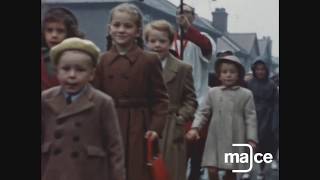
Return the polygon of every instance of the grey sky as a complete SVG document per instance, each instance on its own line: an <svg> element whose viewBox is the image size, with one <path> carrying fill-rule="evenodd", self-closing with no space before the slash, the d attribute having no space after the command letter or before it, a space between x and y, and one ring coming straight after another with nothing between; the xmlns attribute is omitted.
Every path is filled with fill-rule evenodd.
<svg viewBox="0 0 320 180"><path fill-rule="evenodd" d="M259 39L265 36L270 36L273 42L272 45L273 46L272 51L273 56L279 56L279 0L218 0L214 1L210 0L184 0L184 2L188 2L192 4L195 8L196 12L199 16L204 17L210 20L212 19L211 11L215 11L215 8L219 8L224 7L228 14L228 32L256 32ZM168 0L177 6L180 2L180 0Z"/></svg>

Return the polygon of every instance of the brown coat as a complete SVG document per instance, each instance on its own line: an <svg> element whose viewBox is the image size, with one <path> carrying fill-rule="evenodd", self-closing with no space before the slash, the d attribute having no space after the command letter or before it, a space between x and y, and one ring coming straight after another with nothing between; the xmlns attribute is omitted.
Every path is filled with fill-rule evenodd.
<svg viewBox="0 0 320 180"><path fill-rule="evenodd" d="M161 143L162 150L165 160L167 166L172 180L186 180L186 163L187 165L186 143L184 137L185 131L184 129L186 121L192 120L197 106L194 84L192 74L192 66L181 61L169 54L166 64L163 71L164 80L165 80L168 90L170 102L169 107L169 112L170 114L166 123L165 128L163 132L163 139Z"/></svg>
<svg viewBox="0 0 320 180"><path fill-rule="evenodd" d="M115 100L124 144L125 148L126 158L127 180L150 180L150 174L146 165L146 147L144 135L147 130L154 130L160 135L164 127L168 112L168 96L161 72L161 65L156 54L143 51L139 47L135 46L125 55L119 55L114 46L109 51L102 55L101 60L97 68L97 74L94 83L97 88L112 96Z"/></svg>
<svg viewBox="0 0 320 180"><path fill-rule="evenodd" d="M42 150L41 167L41 180L125 180L124 156L122 140L117 117L112 99L107 95L89 86L87 90L77 99L68 106L60 86L57 86L42 92L42 123L41 146Z"/></svg>

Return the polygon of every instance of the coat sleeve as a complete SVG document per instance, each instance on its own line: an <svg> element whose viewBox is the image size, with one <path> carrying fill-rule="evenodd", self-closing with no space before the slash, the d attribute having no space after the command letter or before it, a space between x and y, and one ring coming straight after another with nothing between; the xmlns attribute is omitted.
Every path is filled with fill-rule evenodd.
<svg viewBox="0 0 320 180"><path fill-rule="evenodd" d="M183 100L182 105L178 111L180 117L181 116L182 117L184 121L192 120L196 109L197 109L198 105L196 98L195 90L194 86L194 82L192 74L192 67L190 66L185 66L185 80L183 84L183 94L182 96Z"/></svg>
<svg viewBox="0 0 320 180"><path fill-rule="evenodd" d="M209 121L210 119L211 118L213 105L211 95L210 97L210 92L211 92L210 90L205 99L205 101L199 105L199 107L196 112L194 122L193 120L192 128L199 128L200 131Z"/></svg>
<svg viewBox="0 0 320 180"><path fill-rule="evenodd" d="M248 98L246 100L244 110L244 116L246 132L246 136L247 140L251 140L257 143L258 142L257 133L257 119L255 107L253 95L251 91L250 90Z"/></svg>
<svg viewBox="0 0 320 180"><path fill-rule="evenodd" d="M212 54L212 45L210 40L209 39L209 38L202 34L197 29L192 26L190 26L187 31L185 37L186 35L186 38L194 43L198 46L200 47L201 51L204 56L208 56Z"/></svg>
<svg viewBox="0 0 320 180"><path fill-rule="evenodd" d="M110 168L105 171L110 172L110 179L119 180L125 180L125 167L124 148L121 134L117 116L113 101L112 100L108 101L106 99L104 107L103 105L101 109L102 117L102 123L105 142L105 148L107 153L108 161L108 166Z"/></svg>
<svg viewBox="0 0 320 180"><path fill-rule="evenodd" d="M149 74L149 87L150 92L149 97L151 101L151 123L149 129L157 132L158 135L161 136L164 127L167 119L168 113L169 100L168 95L167 89L163 79L162 72L161 64L160 61L156 55L149 59L148 76Z"/></svg>

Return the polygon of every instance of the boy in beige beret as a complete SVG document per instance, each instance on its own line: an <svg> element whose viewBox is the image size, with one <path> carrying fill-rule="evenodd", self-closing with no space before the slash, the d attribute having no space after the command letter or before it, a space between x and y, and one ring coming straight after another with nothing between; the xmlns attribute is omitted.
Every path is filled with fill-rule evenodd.
<svg viewBox="0 0 320 180"><path fill-rule="evenodd" d="M111 97L92 87L89 83L93 78L95 73L95 69L100 51L98 47L90 41L77 38L68 38L52 48L50 52L51 59L55 65L57 70L57 75L60 85L49 89L42 92L41 103L42 101L42 125L41 144L42 148L41 179L44 180L59 179L78 180L104 180L108 179L117 180L125 180L124 157L123 146L117 117L113 101Z"/></svg>

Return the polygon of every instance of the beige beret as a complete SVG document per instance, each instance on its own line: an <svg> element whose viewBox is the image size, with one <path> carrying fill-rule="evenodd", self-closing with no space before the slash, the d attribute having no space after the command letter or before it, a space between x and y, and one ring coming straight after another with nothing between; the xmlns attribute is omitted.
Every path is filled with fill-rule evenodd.
<svg viewBox="0 0 320 180"><path fill-rule="evenodd" d="M92 41L78 38L76 37L72 37L74 38L67 38L57 45L51 48L50 53L50 57L54 64L57 65L59 59L62 53L68 50L78 50L86 53L91 56L93 61L93 65L96 66L99 57L100 51L100 50Z"/></svg>

